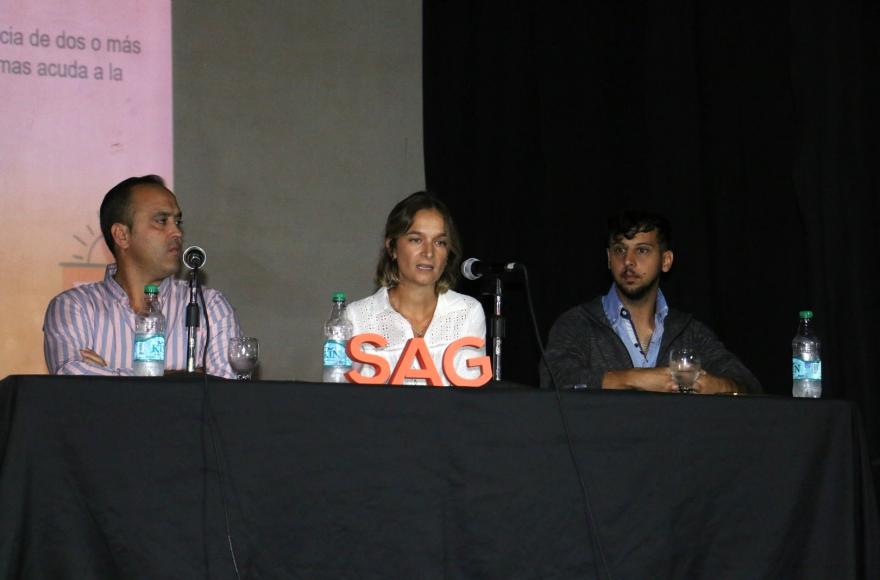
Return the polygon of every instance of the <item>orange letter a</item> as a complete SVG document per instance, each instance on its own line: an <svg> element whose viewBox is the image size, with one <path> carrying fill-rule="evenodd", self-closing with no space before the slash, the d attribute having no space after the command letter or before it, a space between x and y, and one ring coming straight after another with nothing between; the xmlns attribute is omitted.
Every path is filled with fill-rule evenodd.
<svg viewBox="0 0 880 580"><path fill-rule="evenodd" d="M391 376L390 384L402 384L406 378L423 378L430 386L443 386L442 380L431 358L429 350L423 338L413 338L408 341L398 362ZM413 359L418 360L419 368L412 368Z"/></svg>

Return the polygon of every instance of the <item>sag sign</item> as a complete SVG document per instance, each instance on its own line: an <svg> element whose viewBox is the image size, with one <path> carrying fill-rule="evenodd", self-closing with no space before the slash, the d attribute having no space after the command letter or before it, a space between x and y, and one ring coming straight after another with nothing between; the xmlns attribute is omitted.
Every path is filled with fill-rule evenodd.
<svg viewBox="0 0 880 580"><path fill-rule="evenodd" d="M355 336L349 342L346 348L347 354L353 361L375 367L375 376L367 377L361 374L359 370L353 370L346 373L346 378L353 383L364 384L403 384L405 379L424 379L430 386L443 386L443 382L433 361L426 343L423 338L414 338L407 341L401 356L393 371L388 362L383 357L363 352L362 348L366 343L379 348L387 346L387 340L381 335L374 333L368 333ZM479 368L481 372L476 379L467 379L460 376L456 371L454 363L455 356L461 348L483 348L485 341L477 337L465 337L455 341L448 346L444 353L442 364L444 374L452 385L460 387L482 387L493 377L489 357L484 355L470 359L465 364L470 368ZM412 368L414 360L418 362L418 368Z"/></svg>

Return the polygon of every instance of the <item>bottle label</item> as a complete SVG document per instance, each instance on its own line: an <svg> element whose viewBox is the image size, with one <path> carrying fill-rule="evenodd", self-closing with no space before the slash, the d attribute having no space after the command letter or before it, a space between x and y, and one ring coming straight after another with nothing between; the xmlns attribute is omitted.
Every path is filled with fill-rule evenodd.
<svg viewBox="0 0 880 580"><path fill-rule="evenodd" d="M134 345L134 360L140 362L153 362L165 360L165 338L161 335L154 335L149 337L136 338Z"/></svg>
<svg viewBox="0 0 880 580"><path fill-rule="evenodd" d="M326 340L324 346L323 365L326 367L352 367L352 362L345 350L346 344L342 342L331 340Z"/></svg>
<svg viewBox="0 0 880 580"><path fill-rule="evenodd" d="M792 358L792 368L793 380L821 380L822 376L822 369L821 360L815 360L807 361L797 358Z"/></svg>

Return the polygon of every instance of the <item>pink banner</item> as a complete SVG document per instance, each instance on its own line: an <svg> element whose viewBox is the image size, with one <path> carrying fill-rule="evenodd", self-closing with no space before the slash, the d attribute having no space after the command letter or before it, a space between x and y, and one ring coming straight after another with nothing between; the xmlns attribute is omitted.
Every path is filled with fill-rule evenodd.
<svg viewBox="0 0 880 580"><path fill-rule="evenodd" d="M0 280L4 281L0 295L0 375L46 372L42 351L42 319L48 301L63 289L102 278L104 265L112 260L102 240L97 213L103 195L112 185L129 176L156 173L173 182L173 128L170 0L13 0L0 3L0 213L5 218L0 233Z"/></svg>

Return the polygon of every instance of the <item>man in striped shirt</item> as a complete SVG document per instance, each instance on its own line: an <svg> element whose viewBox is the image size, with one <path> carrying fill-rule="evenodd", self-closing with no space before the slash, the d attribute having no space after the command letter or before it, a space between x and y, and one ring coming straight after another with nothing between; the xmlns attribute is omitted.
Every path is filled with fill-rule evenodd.
<svg viewBox="0 0 880 580"><path fill-rule="evenodd" d="M186 368L187 331L185 313L189 298L188 283L173 278L179 267L182 249L182 215L175 196L157 175L127 178L108 192L101 205L100 222L103 235L116 260L115 264L109 264L103 281L73 288L55 297L48 306L44 323L44 350L47 367L52 374L91 375L132 375L134 331L136 314L144 307L144 285L158 284L161 307L166 319L166 370L182 370ZM211 333L206 362L208 374L231 378L235 376L228 362L226 351L229 338L241 335L235 310L220 292L207 288L203 290L207 310L197 333L197 361L201 362L209 329Z"/></svg>

